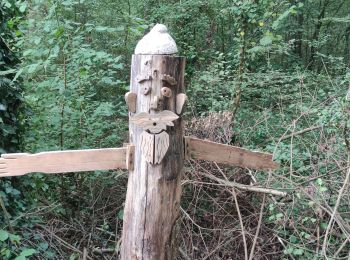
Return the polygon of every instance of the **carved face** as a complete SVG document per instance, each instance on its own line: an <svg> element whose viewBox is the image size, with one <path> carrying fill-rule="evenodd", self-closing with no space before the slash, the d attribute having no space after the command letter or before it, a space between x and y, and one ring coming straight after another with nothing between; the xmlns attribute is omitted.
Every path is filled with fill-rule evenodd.
<svg viewBox="0 0 350 260"><path fill-rule="evenodd" d="M159 75L158 70L154 70L152 75L146 74L137 75L136 80L138 84L138 93L128 92L125 97L130 112L135 113L141 111L134 115L130 114L130 122L143 129L141 136L142 149L142 154L146 161L152 164L159 164L167 152L169 145L169 136L166 131L168 126L174 126L173 122L180 117L176 114L181 114L184 103L186 99L186 95L182 93L172 96L177 92L172 90L177 84L175 78L170 75L164 74Z"/></svg>

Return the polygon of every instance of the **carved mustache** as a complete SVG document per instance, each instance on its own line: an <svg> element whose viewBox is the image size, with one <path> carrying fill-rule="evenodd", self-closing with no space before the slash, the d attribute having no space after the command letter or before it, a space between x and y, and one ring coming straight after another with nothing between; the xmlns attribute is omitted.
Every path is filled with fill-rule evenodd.
<svg viewBox="0 0 350 260"><path fill-rule="evenodd" d="M164 110L156 114L151 114L143 112L139 113L132 117L130 119L131 122L154 134L159 133L163 130L166 130L167 125L168 126L174 126L173 121L174 121L180 117L173 112L168 110Z"/></svg>

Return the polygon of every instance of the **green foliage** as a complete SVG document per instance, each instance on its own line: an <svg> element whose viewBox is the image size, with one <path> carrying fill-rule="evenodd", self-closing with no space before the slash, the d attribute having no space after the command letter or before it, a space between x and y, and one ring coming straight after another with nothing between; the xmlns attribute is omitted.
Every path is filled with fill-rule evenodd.
<svg viewBox="0 0 350 260"><path fill-rule="evenodd" d="M1 259L8 260L12 259L19 260L24 260L29 258L27 257L34 256L36 252L36 250L32 248L21 247L21 237L10 233L5 230L0 230L0 253Z"/></svg>
<svg viewBox="0 0 350 260"><path fill-rule="evenodd" d="M19 60L17 53L19 50L16 43L21 40L22 32L20 26L20 21L23 19L22 14L25 10L23 2L14 3L10 1L2 1L0 5L0 153L6 152L13 152L17 150L19 143L19 111L22 100L22 87L16 76Z"/></svg>
<svg viewBox="0 0 350 260"><path fill-rule="evenodd" d="M273 174L272 180L265 173L253 173L259 184L267 181L270 187L289 191L293 203L270 200L264 212L264 222L282 248L277 258L314 259L328 224L328 215L320 214L321 206L332 208L345 173L343 169L346 165L346 149L343 133L350 104L346 97L349 85L350 31L348 10L350 5L349 1L288 1L284 0L244 1L239 0L131 1L88 0L80 1L65 0L53 1L17 1L3 0L0 6L0 153L17 151L19 144L26 152L36 152L45 150L116 147L125 142L127 134L127 112L123 97L128 88L130 58L138 39L155 23L165 23L176 40L181 55L186 56L186 86L189 99L186 117L206 117L210 113L232 110L233 100L240 94L236 114L232 117L231 143L249 148L273 152L275 160L281 164L280 170ZM96 190L104 190L112 186L123 192L118 174L94 173L74 173L62 176L35 174L17 179L6 179L0 183L0 194L9 212L13 227L21 237L10 234L8 225L0 214L0 254L3 259L23 259L33 256L51 260L59 256L42 237L37 237L32 229L34 224L55 218L99 228L102 235L97 239L103 247L113 246L110 237L120 233L114 222L123 220L123 193L118 193L111 205L115 209L108 215L89 222L90 215L95 213L92 204L110 199L102 196L94 197ZM24 220L22 215L35 207L58 203L44 218L34 215ZM344 238L331 233L329 240L329 255L335 254ZM196 213L202 221L214 207L206 201L201 201L202 208ZM339 213L349 223L348 208L343 199L340 204ZM321 127L292 137L288 135L314 126ZM65 251L66 258L77 259L80 254ZM19 113L23 100L29 111ZM67 234L66 240L74 239L78 234ZM19 139L20 120L24 131ZM211 191L210 196L224 196ZM340 255L349 248L346 244ZM318 238L314 230L321 233Z"/></svg>

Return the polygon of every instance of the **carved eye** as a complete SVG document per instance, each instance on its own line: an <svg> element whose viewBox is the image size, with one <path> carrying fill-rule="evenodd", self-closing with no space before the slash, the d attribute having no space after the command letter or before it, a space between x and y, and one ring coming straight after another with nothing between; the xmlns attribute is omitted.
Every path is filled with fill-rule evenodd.
<svg viewBox="0 0 350 260"><path fill-rule="evenodd" d="M143 86L142 85L141 90L144 96L145 95L146 95L150 93L151 87L149 86Z"/></svg>
<svg viewBox="0 0 350 260"><path fill-rule="evenodd" d="M169 98L170 97L172 96L172 92L170 88L166 87L163 87L161 90L162 95Z"/></svg>

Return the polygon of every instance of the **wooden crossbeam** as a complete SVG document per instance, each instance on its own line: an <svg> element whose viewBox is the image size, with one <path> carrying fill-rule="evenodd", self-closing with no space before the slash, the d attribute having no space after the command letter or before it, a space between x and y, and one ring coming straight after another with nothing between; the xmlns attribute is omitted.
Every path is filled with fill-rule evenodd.
<svg viewBox="0 0 350 260"><path fill-rule="evenodd" d="M61 151L45 152L34 154L25 153L3 154L0 159L0 177L18 176L33 172L48 173L62 173L88 171L102 170L126 169L131 166L127 159L130 160L133 156L127 153L133 153L134 149L132 149L129 147L117 148L94 149L82 150L75 150Z"/></svg>
<svg viewBox="0 0 350 260"><path fill-rule="evenodd" d="M242 148L218 143L199 139L190 137L185 137L185 151L187 159L197 159L202 160L213 161L219 163L260 170L275 169L279 167L277 163L272 160L272 155L267 153L255 152Z"/></svg>

